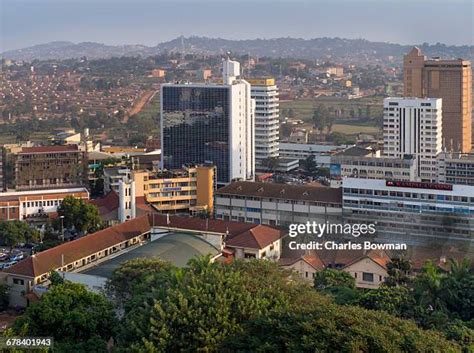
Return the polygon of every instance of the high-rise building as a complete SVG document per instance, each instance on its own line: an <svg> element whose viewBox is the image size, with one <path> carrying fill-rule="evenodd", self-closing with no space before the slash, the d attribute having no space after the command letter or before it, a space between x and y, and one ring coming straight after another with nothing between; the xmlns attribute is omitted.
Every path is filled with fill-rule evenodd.
<svg viewBox="0 0 474 353"><path fill-rule="evenodd" d="M162 167L169 170L182 168L183 165L212 164L217 167L217 184L225 184L235 180L253 180L255 164L254 128L255 124L254 119L255 104L251 97L249 83L239 78L240 72L240 66L238 62L225 60L223 68L223 84L162 84L161 91Z"/></svg>
<svg viewBox="0 0 474 353"><path fill-rule="evenodd" d="M265 78L263 79L250 79L246 80L251 84L251 96L255 101L255 157L257 165L263 161L271 158L275 158L279 156L279 106L278 89L273 78Z"/></svg>
<svg viewBox="0 0 474 353"><path fill-rule="evenodd" d="M462 59L452 60L440 60L439 58L427 59L416 46L404 58L404 93L405 97L436 98L443 98L443 144L450 151L469 153L472 147L472 123L471 119L472 103L472 77L471 62Z"/></svg>
<svg viewBox="0 0 474 353"><path fill-rule="evenodd" d="M401 159L411 156L416 160L418 177L423 181L437 181L437 156L442 150L442 100L438 98L386 98L384 101L384 152L385 156Z"/></svg>

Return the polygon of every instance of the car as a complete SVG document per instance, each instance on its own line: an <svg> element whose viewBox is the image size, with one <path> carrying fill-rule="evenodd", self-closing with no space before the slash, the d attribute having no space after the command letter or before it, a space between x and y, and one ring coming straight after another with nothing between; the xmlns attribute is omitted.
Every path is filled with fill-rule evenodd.
<svg viewBox="0 0 474 353"><path fill-rule="evenodd" d="M0 261L4 261L8 259L9 258L9 254L5 253L1 253L0 256Z"/></svg>
<svg viewBox="0 0 474 353"><path fill-rule="evenodd" d="M22 252L18 253L17 253L10 255L10 261L18 261L24 258L24 256Z"/></svg>
<svg viewBox="0 0 474 353"><path fill-rule="evenodd" d="M3 269L7 269L11 267L18 262L16 261L10 261L3 264Z"/></svg>

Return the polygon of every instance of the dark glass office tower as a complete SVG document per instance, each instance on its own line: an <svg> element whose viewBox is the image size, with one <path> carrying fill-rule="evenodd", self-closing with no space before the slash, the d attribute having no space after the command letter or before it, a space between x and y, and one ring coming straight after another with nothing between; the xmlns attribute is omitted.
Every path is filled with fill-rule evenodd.
<svg viewBox="0 0 474 353"><path fill-rule="evenodd" d="M161 118L162 140L162 166L167 169L175 169L180 168L185 164L213 163L217 168L217 182L222 183L230 182L229 169L229 131L230 111L229 102L230 88L226 86L163 85L161 93L162 114Z"/></svg>

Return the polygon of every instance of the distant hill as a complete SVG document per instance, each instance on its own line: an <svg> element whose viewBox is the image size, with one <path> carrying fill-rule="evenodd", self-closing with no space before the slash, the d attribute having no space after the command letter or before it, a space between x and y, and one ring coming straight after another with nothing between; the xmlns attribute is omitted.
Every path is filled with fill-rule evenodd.
<svg viewBox="0 0 474 353"><path fill-rule="evenodd" d="M124 45L116 46L90 42L77 43L65 42L55 42L38 45L23 49L4 52L1 56L8 59L30 61L35 59L44 60L57 60L75 58L86 56L90 59L107 58L121 56L146 56L159 54L165 51L178 52L184 51L188 53L217 54L229 51L238 54L249 54L253 56L260 56L306 59L329 59L343 63L367 63L386 62L391 56L394 62L400 62L403 55L409 51L412 46L380 42L373 42L361 39L323 38L308 39L288 38L241 40L230 40L218 38L194 37L185 38L179 37L170 41L161 43L154 47L150 47L142 45ZM449 46L439 43L432 45L426 43L418 45L427 56L439 56L445 58L456 58L461 57L472 61L474 57L474 46Z"/></svg>
<svg viewBox="0 0 474 353"><path fill-rule="evenodd" d="M59 60L75 58L80 58L85 56L91 59L95 59L126 56L151 55L156 54L156 49L151 48L143 45L125 45L115 46L92 42L87 42L75 43L63 41L58 41L49 43L37 45L23 49L8 51L1 54L1 56L7 59L26 61L39 60Z"/></svg>

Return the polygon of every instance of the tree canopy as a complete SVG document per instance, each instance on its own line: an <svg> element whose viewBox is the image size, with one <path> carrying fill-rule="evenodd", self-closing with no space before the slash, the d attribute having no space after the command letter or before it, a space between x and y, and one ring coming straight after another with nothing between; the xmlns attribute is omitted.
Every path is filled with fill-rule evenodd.
<svg viewBox="0 0 474 353"><path fill-rule="evenodd" d="M38 230L31 227L27 223L18 220L12 221L6 221L0 222L0 240L2 244L10 247L14 247L20 243L31 242L35 242L39 240L40 234Z"/></svg>
<svg viewBox="0 0 474 353"><path fill-rule="evenodd" d="M70 196L66 196L58 209L59 220L63 216L63 226L66 228L72 228L82 232L95 232L101 228L101 219L97 207L81 199Z"/></svg>
<svg viewBox="0 0 474 353"><path fill-rule="evenodd" d="M28 336L53 337L55 341L55 351L64 352L73 351L96 352L105 351L107 341L112 338L117 327L117 319L111 303L102 295L88 291L83 285L67 282L52 286L42 297L40 301L29 306L24 314L16 320L13 327L14 331L19 332L26 330ZM79 350L67 350L74 347L79 347Z"/></svg>

